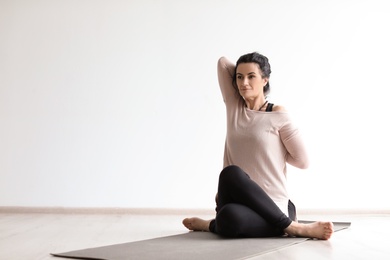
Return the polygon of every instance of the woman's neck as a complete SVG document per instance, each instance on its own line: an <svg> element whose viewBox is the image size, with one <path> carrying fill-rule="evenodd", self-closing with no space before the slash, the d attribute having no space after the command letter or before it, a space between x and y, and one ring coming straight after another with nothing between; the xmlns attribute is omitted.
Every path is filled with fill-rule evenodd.
<svg viewBox="0 0 390 260"><path fill-rule="evenodd" d="M268 101L263 97L264 98L259 98L251 100L250 99L246 100L244 100L246 104L247 108L250 108L248 109L258 111L263 109Z"/></svg>

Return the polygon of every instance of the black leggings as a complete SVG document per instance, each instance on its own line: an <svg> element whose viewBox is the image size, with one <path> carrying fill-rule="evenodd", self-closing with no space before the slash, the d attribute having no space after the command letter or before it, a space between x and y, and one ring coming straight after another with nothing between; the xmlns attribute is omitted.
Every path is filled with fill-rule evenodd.
<svg viewBox="0 0 390 260"><path fill-rule="evenodd" d="M289 214L291 219L284 214L274 202L263 190L259 185L249 178L249 177L242 169L237 166L232 165L223 169L219 177L217 205L216 212L217 210L216 218L212 220L209 227L210 231L228 237L264 237L279 236L284 234L283 230L289 226L295 218L295 206L289 201Z"/></svg>

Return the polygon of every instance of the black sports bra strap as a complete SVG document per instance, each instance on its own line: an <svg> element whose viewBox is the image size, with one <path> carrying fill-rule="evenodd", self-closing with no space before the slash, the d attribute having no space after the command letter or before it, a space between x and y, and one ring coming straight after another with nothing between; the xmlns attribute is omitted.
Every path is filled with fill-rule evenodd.
<svg viewBox="0 0 390 260"><path fill-rule="evenodd" d="M274 104L272 103L268 103L266 108L266 112L272 112L272 111Z"/></svg>

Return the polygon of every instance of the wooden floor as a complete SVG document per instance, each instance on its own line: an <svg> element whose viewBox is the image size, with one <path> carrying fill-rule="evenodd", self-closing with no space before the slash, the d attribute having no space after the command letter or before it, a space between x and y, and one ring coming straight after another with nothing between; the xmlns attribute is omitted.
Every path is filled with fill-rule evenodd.
<svg viewBox="0 0 390 260"><path fill-rule="evenodd" d="M122 212L106 214L100 213L86 213L78 212L74 214L68 213L9 212L2 210L0 214L0 260L63 259L50 256L50 253L57 253L93 247L115 244L177 234L188 232L181 224L182 219L192 213L186 213L180 212L159 214L148 212ZM252 258L252 260L267 259L371 259L390 259L390 214L357 214L316 216L301 214L300 219L315 220L349 221L353 223L348 230L336 232L330 241L309 241L288 247L277 251ZM197 215L206 218L213 218L212 214Z"/></svg>

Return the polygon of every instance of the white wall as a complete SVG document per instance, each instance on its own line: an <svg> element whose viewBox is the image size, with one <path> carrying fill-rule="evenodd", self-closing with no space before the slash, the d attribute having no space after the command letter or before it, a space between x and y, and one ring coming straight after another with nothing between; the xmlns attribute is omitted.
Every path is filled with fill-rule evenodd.
<svg viewBox="0 0 390 260"><path fill-rule="evenodd" d="M123 207L170 208L213 208L218 174L221 169L225 134L225 114L216 76L216 61L222 54L234 61L244 53L258 51L269 57L273 71L271 78L272 101L287 107L302 130L311 156L311 168L305 171L288 168L292 197L299 208L389 209L388 162L389 133L387 95L390 86L388 74L390 56L388 27L390 23L389 8L385 0L290 1L258 0L225 1L137 0L130 1L60 0L56 1L0 0L0 206Z"/></svg>

